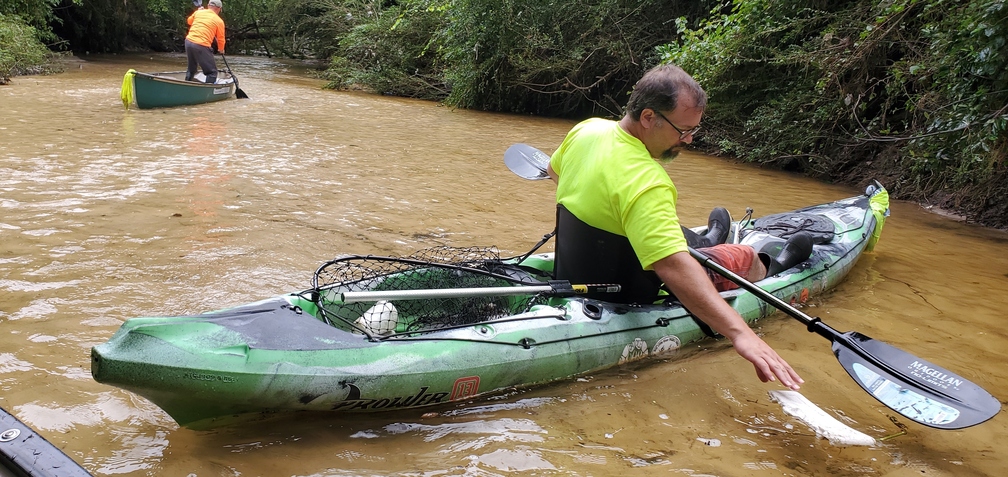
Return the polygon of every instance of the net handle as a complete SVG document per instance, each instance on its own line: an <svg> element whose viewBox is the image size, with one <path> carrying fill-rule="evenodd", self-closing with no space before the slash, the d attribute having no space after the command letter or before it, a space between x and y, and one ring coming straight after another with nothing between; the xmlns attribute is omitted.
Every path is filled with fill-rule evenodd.
<svg viewBox="0 0 1008 477"><path fill-rule="evenodd" d="M617 284L587 284L573 285L565 280L550 280L547 285L533 286L487 287L444 289L431 289L375 291L343 292L339 294L339 302L343 304L399 300L413 300L443 298L461 298L479 296L505 296L539 294L545 294L550 296L567 297L589 293L618 293L622 287Z"/></svg>

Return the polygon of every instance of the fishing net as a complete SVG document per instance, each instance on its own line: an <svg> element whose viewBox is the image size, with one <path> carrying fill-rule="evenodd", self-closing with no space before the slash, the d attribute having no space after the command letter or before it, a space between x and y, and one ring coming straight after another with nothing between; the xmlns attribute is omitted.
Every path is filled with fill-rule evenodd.
<svg viewBox="0 0 1008 477"><path fill-rule="evenodd" d="M313 287L317 293L316 302L324 319L331 324L344 323L372 334L412 333L420 331L468 325L526 311L534 304L544 302L545 298L534 294L507 296L490 296L482 295L447 298L385 299L355 303L344 303L342 294L347 292L467 289L519 285L542 285L543 281L527 271L504 262L494 248L478 247L435 247L404 257L350 255L338 257L322 265L313 276Z"/></svg>

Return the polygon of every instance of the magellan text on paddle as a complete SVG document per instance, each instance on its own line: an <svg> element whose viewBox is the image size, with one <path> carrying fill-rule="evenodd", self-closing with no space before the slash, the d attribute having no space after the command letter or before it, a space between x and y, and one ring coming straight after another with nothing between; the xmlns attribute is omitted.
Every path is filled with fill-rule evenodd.
<svg viewBox="0 0 1008 477"><path fill-rule="evenodd" d="M913 374L932 384L937 384L947 388L950 386L957 388L963 384L963 380L957 376L951 375L940 369L932 367L931 365L914 360L909 366Z"/></svg>

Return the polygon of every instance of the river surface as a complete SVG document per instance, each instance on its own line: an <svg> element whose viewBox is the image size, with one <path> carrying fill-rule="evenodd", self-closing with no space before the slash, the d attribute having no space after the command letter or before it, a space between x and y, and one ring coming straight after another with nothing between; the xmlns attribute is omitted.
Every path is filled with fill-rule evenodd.
<svg viewBox="0 0 1008 477"><path fill-rule="evenodd" d="M0 405L41 433L94 475L248 476L439 475L636 475L741 476L756 475L1001 476L1008 467L1008 419L1003 412L979 426L959 431L935 430L898 418L860 389L832 356L829 343L780 313L759 323L758 330L806 379L802 394L847 425L885 441L877 447L833 447L767 398L778 385L760 383L751 366L722 341L707 341L671 359L649 361L438 412L344 417L328 414L288 414L207 431L182 428L146 399L91 380L89 352L132 316L199 314L309 287L316 266L341 253L407 254L437 245L494 245L506 256L523 253L554 226L553 183L518 179L501 162L507 146L521 141L551 153L574 122L452 109L428 102L326 90L299 65L259 58L228 57L249 99L165 110L124 110L118 93L125 70L166 71L185 68L180 55L86 56L60 75L19 77L0 89ZM833 292L812 301L805 309L841 331L856 330L962 374L1004 401L1008 396L1008 333L1004 328L1008 297L1008 234L967 224L911 203L895 202L879 244ZM685 154L667 166L680 191L680 215L689 226L703 224L711 207L725 205L737 218L750 206L758 216L848 197L861 192L697 154Z"/></svg>

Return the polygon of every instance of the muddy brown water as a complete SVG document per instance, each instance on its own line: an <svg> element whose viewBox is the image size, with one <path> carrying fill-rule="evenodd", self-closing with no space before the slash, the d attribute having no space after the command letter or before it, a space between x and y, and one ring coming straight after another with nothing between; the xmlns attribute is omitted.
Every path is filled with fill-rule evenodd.
<svg viewBox="0 0 1008 477"><path fill-rule="evenodd" d="M308 287L316 265L340 253L406 254L436 245L495 245L503 255L521 254L552 228L554 188L549 181L522 181L503 167L502 154L509 145L522 141L552 152L573 122L451 109L427 102L325 90L297 64L259 58L228 57L249 99L167 110L123 110L118 91L125 70L166 71L184 67L179 55L82 57L60 75L17 77L0 92L0 405L30 425L95 475L426 475L762 475L999 476L1008 465L1008 419L1002 413L982 425L959 431L939 431L899 419L856 386L832 356L827 342L781 314L762 321L757 330L805 377L804 395L854 428L877 438L896 435L877 447L838 447L819 437L767 398L776 385L759 383L751 366L723 342L709 341L685 350L674 359L653 360L423 415L418 413L357 416L288 414L211 430L182 429L157 407L132 393L93 382L89 367L89 348L107 339L131 316L197 314ZM964 375L1003 400L1008 396L1008 333L1004 330L1008 277L1008 234L961 223L909 203L895 202L876 252L865 255L843 284L805 309L839 330L858 330ZM761 216L850 196L860 191L688 153L667 166L681 192L680 216L690 225L702 224L710 208L722 204L739 217L748 206Z"/></svg>

